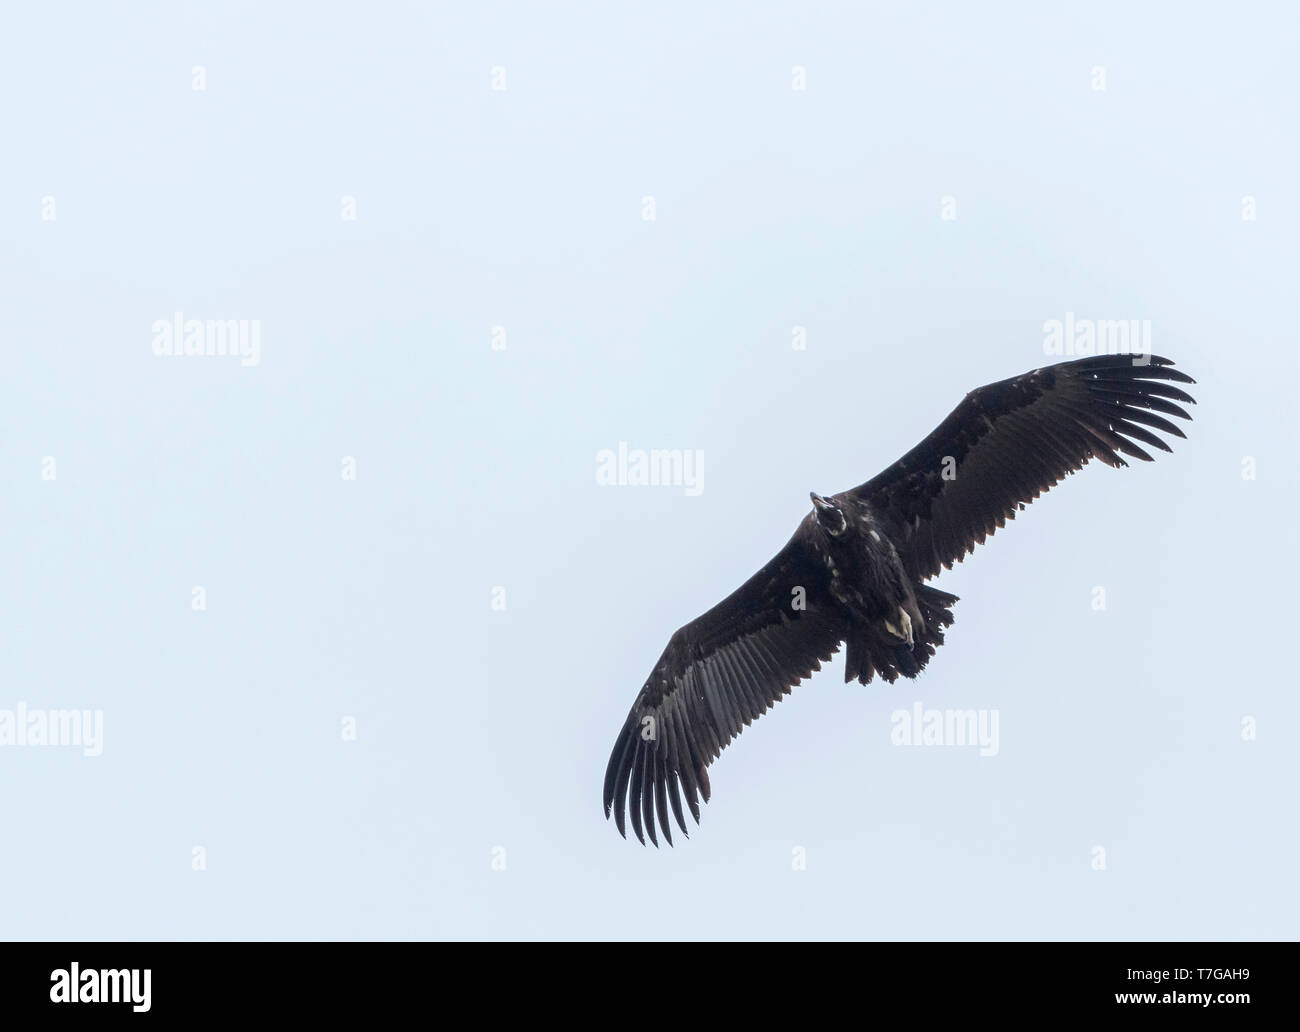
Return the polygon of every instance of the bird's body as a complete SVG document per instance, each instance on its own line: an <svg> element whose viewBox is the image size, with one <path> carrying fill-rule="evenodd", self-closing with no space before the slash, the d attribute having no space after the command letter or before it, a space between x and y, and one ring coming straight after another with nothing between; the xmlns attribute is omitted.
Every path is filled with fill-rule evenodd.
<svg viewBox="0 0 1300 1032"><path fill-rule="evenodd" d="M1151 460L1135 440L1168 451L1169 447L1146 427L1184 436L1164 415L1191 418L1175 402L1193 400L1167 381L1194 382L1160 357L1099 356L1050 366L973 391L936 430L904 457L867 483L828 498L812 494L813 506L784 548L731 596L675 633L635 701L610 758L604 785L604 807L624 833L625 801L636 837L657 843L655 820L671 844L669 810L684 833L682 798L698 823L700 798L709 799L708 766L737 733L842 647L846 649L845 681L916 677L942 644L957 598L924 582L959 560L1037 496L1096 456L1112 466L1126 465L1119 453Z"/></svg>
<svg viewBox="0 0 1300 1032"><path fill-rule="evenodd" d="M942 641L942 627L952 621L948 608L956 598L915 583L905 570L895 547L873 514L870 504L847 493L824 499L814 495L814 509L799 527L811 555L826 566L825 592L841 607L845 623L844 641L847 647L846 682L857 678L866 684L877 669L891 683L899 673L915 677Z"/></svg>

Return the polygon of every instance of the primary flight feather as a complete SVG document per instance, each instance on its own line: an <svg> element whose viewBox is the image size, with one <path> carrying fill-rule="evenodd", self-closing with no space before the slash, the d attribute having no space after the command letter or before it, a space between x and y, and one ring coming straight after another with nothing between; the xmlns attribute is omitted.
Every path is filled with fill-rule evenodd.
<svg viewBox="0 0 1300 1032"><path fill-rule="evenodd" d="M957 597L923 583L962 558L1033 499L1094 457L1119 468L1126 456L1151 461L1145 447L1171 451L1153 429L1182 438L1186 435L1166 416L1191 419L1179 403L1195 403L1176 383L1195 383L1166 359L1154 356L1105 355L1052 365L972 391L934 431L893 465L862 485L826 498L812 494L813 508L781 551L729 597L674 633L631 708L608 762L603 795L605 812L625 835L628 814L637 840L658 844L656 824L671 845L670 816L686 834L685 810L699 823L701 802L711 797L707 768L736 734L846 645L846 681L917 676L942 643Z"/></svg>

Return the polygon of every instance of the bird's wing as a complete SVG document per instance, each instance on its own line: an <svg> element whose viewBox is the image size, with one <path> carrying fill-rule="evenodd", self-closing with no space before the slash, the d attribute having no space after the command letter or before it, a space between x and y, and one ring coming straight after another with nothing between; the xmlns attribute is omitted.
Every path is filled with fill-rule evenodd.
<svg viewBox="0 0 1300 1032"><path fill-rule="evenodd" d="M606 817L613 813L619 832L625 835L625 803L630 812L633 831L644 845L643 829L656 846L655 817L670 845L669 808L685 834L682 795L697 824L700 818L699 797L707 803L710 793L706 768L738 733L835 653L846 630L829 591L829 572L811 547L811 519L809 515L783 550L727 599L675 632L636 699L611 754L603 784Z"/></svg>
<svg viewBox="0 0 1300 1032"><path fill-rule="evenodd" d="M927 580L963 557L1028 503L1095 456L1112 466L1126 466L1121 454L1148 461L1152 458L1137 442L1166 451L1172 450L1149 427L1182 438L1185 434L1165 416L1191 418L1177 402L1195 404L1191 396L1168 382L1195 383L1166 359L1151 355L1146 363L1132 355L1103 355L1052 365L971 391L935 431L888 469L848 493L868 503L879 520L885 521L905 567L917 580Z"/></svg>

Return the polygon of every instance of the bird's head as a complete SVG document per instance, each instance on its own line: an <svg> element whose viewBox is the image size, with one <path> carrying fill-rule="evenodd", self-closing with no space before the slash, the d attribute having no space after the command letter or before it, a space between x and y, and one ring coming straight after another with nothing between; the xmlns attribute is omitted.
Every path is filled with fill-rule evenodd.
<svg viewBox="0 0 1300 1032"><path fill-rule="evenodd" d="M843 511L830 500L811 491L810 496L814 506L814 514L820 526L831 536L838 537L847 529L847 520Z"/></svg>

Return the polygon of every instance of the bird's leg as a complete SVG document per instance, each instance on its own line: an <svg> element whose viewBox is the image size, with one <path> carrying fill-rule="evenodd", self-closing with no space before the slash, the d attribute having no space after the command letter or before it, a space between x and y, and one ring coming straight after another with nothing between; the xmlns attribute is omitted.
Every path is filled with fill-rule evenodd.
<svg viewBox="0 0 1300 1032"><path fill-rule="evenodd" d="M901 640L905 640L909 647L914 645L914 638L911 618L901 606L898 611L899 625L889 620L884 621L884 625L889 632Z"/></svg>

